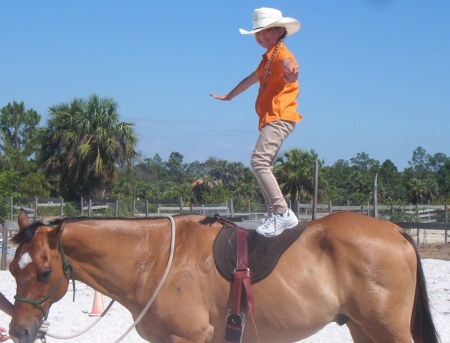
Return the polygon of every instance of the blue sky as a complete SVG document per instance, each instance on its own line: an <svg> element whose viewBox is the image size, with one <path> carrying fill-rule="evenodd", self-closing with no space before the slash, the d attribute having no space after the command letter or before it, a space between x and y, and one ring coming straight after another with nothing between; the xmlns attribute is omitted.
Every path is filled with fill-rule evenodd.
<svg viewBox="0 0 450 343"><path fill-rule="evenodd" d="M220 102L210 97L208 93L226 93L256 68L264 51L251 36L240 35L238 28L251 29L253 9L261 7L277 7L287 16L301 20L302 30L284 41L300 64L300 82L299 111L304 118L283 146L284 150L296 147L315 150L328 166L340 159L349 159L363 152L382 163L389 158L401 171L407 166L415 149L421 145L429 154L443 153L450 157L449 131L450 124L450 0L353 0L203 1L119 1L115 0L41 1L1 1L0 7L0 108L13 101L24 101L26 108L32 108L42 115L44 126L49 107L95 94L118 101L120 121L133 121L139 138L138 149L146 157L153 157L157 152L165 161L172 151L182 153L185 162L203 161L212 156L249 165L250 156L258 135L254 103L257 90L256 85L230 102Z"/></svg>

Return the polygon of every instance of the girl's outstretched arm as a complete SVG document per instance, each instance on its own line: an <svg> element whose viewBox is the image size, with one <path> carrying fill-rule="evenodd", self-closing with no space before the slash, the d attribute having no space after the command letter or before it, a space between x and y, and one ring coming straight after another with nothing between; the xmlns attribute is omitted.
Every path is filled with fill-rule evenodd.
<svg viewBox="0 0 450 343"><path fill-rule="evenodd" d="M13 305L0 291L0 310L11 316L12 316L13 310Z"/></svg>
<svg viewBox="0 0 450 343"><path fill-rule="evenodd" d="M210 94L213 98L224 101L229 101L233 99L235 97L242 93L246 90L252 85L258 82L258 78L256 72L254 72L248 76L241 81L238 85L227 94L223 95L214 94Z"/></svg>

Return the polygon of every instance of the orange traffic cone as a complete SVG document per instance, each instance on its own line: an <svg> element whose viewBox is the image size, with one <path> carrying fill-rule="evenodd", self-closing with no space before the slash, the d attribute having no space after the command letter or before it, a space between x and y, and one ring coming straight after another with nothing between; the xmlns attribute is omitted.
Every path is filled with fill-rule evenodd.
<svg viewBox="0 0 450 343"><path fill-rule="evenodd" d="M89 316L100 316L104 311L103 296L100 292L96 291L95 290L94 299L92 310L89 314Z"/></svg>

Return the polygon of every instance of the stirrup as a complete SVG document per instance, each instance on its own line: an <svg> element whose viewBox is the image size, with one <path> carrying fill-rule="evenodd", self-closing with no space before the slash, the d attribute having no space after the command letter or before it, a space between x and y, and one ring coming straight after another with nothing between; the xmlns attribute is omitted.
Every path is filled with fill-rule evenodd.
<svg viewBox="0 0 450 343"><path fill-rule="evenodd" d="M228 309L226 320L225 343L241 343L246 320L246 316L245 312L240 312L240 315L235 315L231 314L231 309Z"/></svg>

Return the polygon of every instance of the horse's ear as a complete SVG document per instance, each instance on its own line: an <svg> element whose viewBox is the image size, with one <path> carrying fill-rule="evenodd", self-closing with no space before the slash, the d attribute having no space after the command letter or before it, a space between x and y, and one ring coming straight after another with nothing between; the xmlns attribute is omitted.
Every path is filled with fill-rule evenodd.
<svg viewBox="0 0 450 343"><path fill-rule="evenodd" d="M28 225L30 224L30 222L27 214L25 210L23 209L22 208L18 217L18 224L20 229L22 229Z"/></svg>
<svg viewBox="0 0 450 343"><path fill-rule="evenodd" d="M56 246L61 235L63 231L63 225L60 224L53 228L48 234L48 241L51 248L54 249Z"/></svg>

